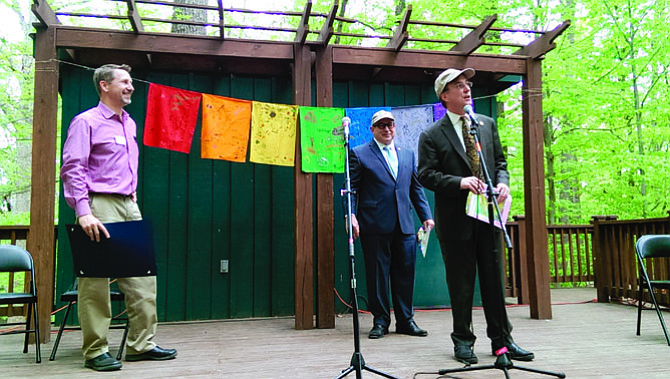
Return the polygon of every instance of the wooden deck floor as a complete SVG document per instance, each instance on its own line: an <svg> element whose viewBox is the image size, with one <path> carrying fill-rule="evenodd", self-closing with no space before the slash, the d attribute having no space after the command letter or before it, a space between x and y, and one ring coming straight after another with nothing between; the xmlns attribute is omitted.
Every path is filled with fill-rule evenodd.
<svg viewBox="0 0 670 379"><path fill-rule="evenodd" d="M34 364L34 346L25 355L21 353L21 335L0 336L0 377L7 378L197 378L269 379L296 378L334 378L349 366L353 351L353 324L351 314L336 318L336 329L295 331L293 318L281 318L191 323L160 324L157 339L158 345L179 349L178 359L162 362L125 362L122 371L98 374L84 368L79 349L81 338L79 332L70 332L63 336L56 361L47 361L52 343L42 346L43 363ZM636 308L617 304L587 303L596 296L593 289L552 290L553 320L531 320L527 306L512 306L508 309L517 343L535 353L536 361L515 365L565 373L569 378L670 378L670 351L654 312L643 312L642 336L635 336ZM451 328L451 313L445 311L417 311L415 318L418 324L430 333L425 339L392 333L380 340L366 339L372 321L370 315L361 315L361 352L368 366L400 378L439 378L438 370L462 367L452 357L452 346L449 336ZM484 330L485 324L482 310L474 310L475 329L480 338L475 350L480 359L480 365L494 362ZM494 369L449 375L442 378L505 378L501 370ZM511 378L540 378L549 376L514 369L509 372ZM109 333L112 344L120 341L122 331L114 330ZM364 370L362 378L382 378ZM346 378L356 378L356 372L351 372ZM424 375L419 372L433 372Z"/></svg>

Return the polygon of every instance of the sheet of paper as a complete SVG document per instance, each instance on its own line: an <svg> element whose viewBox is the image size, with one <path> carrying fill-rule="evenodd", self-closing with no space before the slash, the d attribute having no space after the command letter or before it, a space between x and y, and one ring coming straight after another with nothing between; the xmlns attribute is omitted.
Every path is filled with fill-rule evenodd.
<svg viewBox="0 0 670 379"><path fill-rule="evenodd" d="M480 194L475 194L470 191L466 203L466 214L469 216L484 222L489 223L488 202L485 192ZM504 202L499 202L498 204L503 225L506 223L511 205L511 195L508 195ZM494 225L499 228L503 228L496 214L494 214Z"/></svg>
<svg viewBox="0 0 670 379"><path fill-rule="evenodd" d="M417 239L419 244L419 248L424 258L425 258L427 250L428 243L430 235L430 230L426 231L425 231L423 227L420 227L417 233Z"/></svg>

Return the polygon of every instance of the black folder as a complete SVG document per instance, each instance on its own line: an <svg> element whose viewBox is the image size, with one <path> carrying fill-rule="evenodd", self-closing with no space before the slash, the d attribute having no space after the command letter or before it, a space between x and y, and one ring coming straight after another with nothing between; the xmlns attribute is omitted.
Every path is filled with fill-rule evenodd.
<svg viewBox="0 0 670 379"><path fill-rule="evenodd" d="M77 277L93 277L116 278L144 276L155 276L157 271L153 242L153 235L150 222L146 220L109 223L104 224L110 235L110 239L101 234L100 242L92 241L79 225L71 224L66 225L71 247L75 272Z"/></svg>

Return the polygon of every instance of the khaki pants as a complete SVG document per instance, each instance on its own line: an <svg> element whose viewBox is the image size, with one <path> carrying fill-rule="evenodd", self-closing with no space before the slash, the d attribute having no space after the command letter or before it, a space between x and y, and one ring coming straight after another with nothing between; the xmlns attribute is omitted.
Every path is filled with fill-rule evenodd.
<svg viewBox="0 0 670 379"><path fill-rule="evenodd" d="M111 307L108 278L78 278L78 315L83 337L82 353L87 360L108 352L107 334L111 320ZM156 305L156 277L151 275L146 277L117 278L117 282L120 289L125 295L125 301L129 322L129 331L126 344L128 354L139 354L155 348L156 344L152 341L156 331L157 322ZM130 197L116 195L90 194L90 203L92 212L102 223L138 220L142 218L136 203Z"/></svg>

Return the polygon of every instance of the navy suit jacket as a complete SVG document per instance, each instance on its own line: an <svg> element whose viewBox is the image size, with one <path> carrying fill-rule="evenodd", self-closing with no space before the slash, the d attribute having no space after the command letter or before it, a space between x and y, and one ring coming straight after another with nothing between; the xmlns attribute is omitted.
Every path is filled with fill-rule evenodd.
<svg viewBox="0 0 670 379"><path fill-rule="evenodd" d="M356 147L350 150L349 159L351 188L353 192L352 197L352 212L356 215L360 229L360 234L387 234L393 232L398 221L403 234L415 234L412 212L413 206L421 222L433 218L422 187L417 178L414 154L408 150L396 148L398 159L398 170L397 179L394 179L382 153L376 142L373 140L368 143Z"/></svg>

